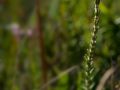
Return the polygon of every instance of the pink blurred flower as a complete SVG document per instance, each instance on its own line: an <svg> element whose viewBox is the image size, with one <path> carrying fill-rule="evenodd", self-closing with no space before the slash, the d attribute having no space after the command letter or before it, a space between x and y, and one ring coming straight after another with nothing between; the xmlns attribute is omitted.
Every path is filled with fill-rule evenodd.
<svg viewBox="0 0 120 90"><path fill-rule="evenodd" d="M21 33L19 24L15 23L11 24L10 28L11 26L11 32L14 34L12 35L19 36Z"/></svg>
<svg viewBox="0 0 120 90"><path fill-rule="evenodd" d="M27 36L31 37L33 34L33 29L29 28L26 33L27 35Z"/></svg>
<svg viewBox="0 0 120 90"><path fill-rule="evenodd" d="M14 36L18 38L20 38L22 36L26 36L31 37L33 34L33 29L31 28L29 28L23 31L20 27L21 26L17 23L14 23L10 25L11 31Z"/></svg>

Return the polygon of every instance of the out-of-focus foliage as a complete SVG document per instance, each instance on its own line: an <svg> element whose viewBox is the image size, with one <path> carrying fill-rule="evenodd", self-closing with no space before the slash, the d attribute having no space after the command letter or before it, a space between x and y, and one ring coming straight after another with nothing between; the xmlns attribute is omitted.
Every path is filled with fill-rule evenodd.
<svg viewBox="0 0 120 90"><path fill-rule="evenodd" d="M57 76L61 75L63 71L76 65L78 65L79 69L66 74L54 83L48 86L50 90L82 90L83 81L82 68L82 63L89 44L90 42L91 34L90 34L93 28L94 6L94 0L40 0L40 10L42 30L44 31L44 40L45 44L46 56L48 64L48 75L49 79L48 81ZM41 80L42 82L41 73L42 75L41 61L40 63L41 57L40 59L38 40L35 36L36 19L35 10L35 0L0 0L0 90L39 90L43 86ZM96 70L95 73L95 79L94 81L95 85L93 90L95 90L101 78L106 71L108 69L112 66L120 66L120 6L120 0L102 0L99 7L100 9L100 28L98 33L96 49L95 48L94 62ZM120 71L116 71L112 77L108 81L105 86L105 90L119 90L120 86Z"/></svg>

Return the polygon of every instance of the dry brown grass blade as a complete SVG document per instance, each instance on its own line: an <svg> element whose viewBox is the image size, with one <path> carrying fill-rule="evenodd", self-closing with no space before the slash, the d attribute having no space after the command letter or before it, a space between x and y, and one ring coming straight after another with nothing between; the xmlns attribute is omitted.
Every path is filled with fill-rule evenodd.
<svg viewBox="0 0 120 90"><path fill-rule="evenodd" d="M61 78L65 75L73 71L78 69L79 67L76 65L64 71L57 76L52 79L46 83L46 84L42 86L40 90L44 90L50 85L55 82Z"/></svg>
<svg viewBox="0 0 120 90"><path fill-rule="evenodd" d="M113 76L113 74L116 70L118 68L114 67L112 67L106 71L100 80L100 81L96 89L97 90L103 90L104 87L107 81L110 77L112 74Z"/></svg>

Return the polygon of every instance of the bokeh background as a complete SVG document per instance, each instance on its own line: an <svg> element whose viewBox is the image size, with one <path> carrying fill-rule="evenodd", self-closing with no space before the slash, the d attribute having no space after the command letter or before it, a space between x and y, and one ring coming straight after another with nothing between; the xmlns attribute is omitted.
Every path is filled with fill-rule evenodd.
<svg viewBox="0 0 120 90"><path fill-rule="evenodd" d="M38 0L0 0L0 90L82 90L83 82L84 79L82 74L82 63L84 59L85 54L89 45L91 36L91 32L93 29L94 5L94 0L40 0L39 6L36 2ZM94 82L95 84L92 90L96 90L97 85L98 86L99 82L104 74L109 68L120 65L120 0L102 0L99 6L100 10L100 20L99 24L100 28L97 37L97 41L94 58L95 69L95 77ZM104 90L120 90L120 72L118 68L114 73L107 81L104 87ZM39 15L36 15L36 7L39 8ZM39 28L43 33L38 36ZM43 36L43 39L41 40L40 36ZM39 26L37 31L36 26ZM43 41L41 46L40 42ZM44 52L39 52L42 50Z"/></svg>

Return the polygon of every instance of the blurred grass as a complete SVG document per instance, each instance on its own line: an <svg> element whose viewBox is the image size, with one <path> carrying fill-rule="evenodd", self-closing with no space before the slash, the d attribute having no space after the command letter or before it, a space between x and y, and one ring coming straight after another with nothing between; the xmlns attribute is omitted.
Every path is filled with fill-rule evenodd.
<svg viewBox="0 0 120 90"><path fill-rule="evenodd" d="M39 53L40 51L38 45L38 38L36 38L35 29L36 25L35 4L35 0L1 0L0 3L0 90L39 90L40 87L42 87L42 71ZM63 71L77 64L80 66L80 71L79 69L77 80L73 79L72 83L77 82L78 90L82 90L82 80L84 76L81 74L82 70L81 65L85 53L87 48L90 41L90 33L92 29L93 23L93 16L94 0L90 1L91 0L41 0L40 9L41 21L42 29L44 33L44 37L46 52L46 56L48 64L48 74L49 80L58 75ZM96 85L93 89L94 90L105 71L112 66L120 65L120 22L120 5L119 7L120 0L107 0L101 2L100 7L100 29L98 33L97 43L96 48L94 59L96 70L96 79L94 80ZM68 73L57 82L55 86L51 86L49 90L68 90L70 87L69 82L70 78ZM18 24L20 27L20 31L24 33L19 36L15 36L12 31L12 29L7 27L14 23ZM120 71L117 71L114 76L113 85L116 82L120 81L119 75ZM31 38L25 33L31 28L33 32ZM109 83L107 83L105 89L106 90L110 90L110 89L106 89L112 85ZM72 79L75 75L73 73ZM118 90L113 87L115 89L111 89L112 90ZM16 38L19 37L19 40Z"/></svg>

